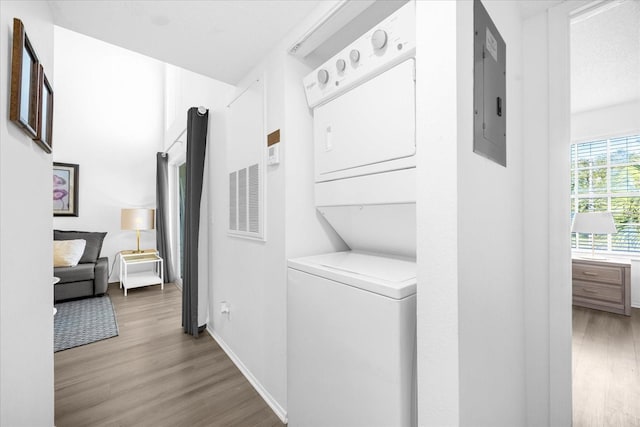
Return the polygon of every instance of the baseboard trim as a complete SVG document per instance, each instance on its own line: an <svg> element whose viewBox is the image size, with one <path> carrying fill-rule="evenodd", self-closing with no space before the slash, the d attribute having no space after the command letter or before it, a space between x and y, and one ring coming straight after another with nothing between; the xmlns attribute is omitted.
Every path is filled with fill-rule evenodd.
<svg viewBox="0 0 640 427"><path fill-rule="evenodd" d="M239 358L216 332L211 329L209 325L207 325L206 330L209 334L219 345L249 382L262 398L284 424L288 423L287 413L273 397L253 375L250 371L242 362Z"/></svg>

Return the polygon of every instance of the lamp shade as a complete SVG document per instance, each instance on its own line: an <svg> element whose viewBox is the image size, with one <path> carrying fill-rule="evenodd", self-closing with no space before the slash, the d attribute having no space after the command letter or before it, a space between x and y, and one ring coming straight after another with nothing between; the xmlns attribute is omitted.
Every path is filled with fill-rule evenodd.
<svg viewBox="0 0 640 427"><path fill-rule="evenodd" d="M121 209L121 229L126 230L149 230L154 229L155 209Z"/></svg>
<svg viewBox="0 0 640 427"><path fill-rule="evenodd" d="M576 213L572 225L572 232L599 234L612 234L617 232L613 216L610 212L585 212L583 213Z"/></svg>

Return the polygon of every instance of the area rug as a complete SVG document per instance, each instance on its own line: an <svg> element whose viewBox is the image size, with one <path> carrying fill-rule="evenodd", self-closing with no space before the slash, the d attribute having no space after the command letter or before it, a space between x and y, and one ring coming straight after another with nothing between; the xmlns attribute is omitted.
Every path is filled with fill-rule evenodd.
<svg viewBox="0 0 640 427"><path fill-rule="evenodd" d="M59 303L55 305L57 312L54 317L54 352L56 352L110 338L118 335L118 328L115 314L112 303L108 295L100 297L88 298L80 300Z"/></svg>

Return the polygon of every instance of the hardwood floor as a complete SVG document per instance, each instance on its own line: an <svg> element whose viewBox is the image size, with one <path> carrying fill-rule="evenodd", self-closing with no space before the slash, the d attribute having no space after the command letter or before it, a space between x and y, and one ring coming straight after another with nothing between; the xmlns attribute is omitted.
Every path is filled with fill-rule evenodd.
<svg viewBox="0 0 640 427"><path fill-rule="evenodd" d="M117 316L120 336L55 354L55 406L57 427L96 426L283 426L280 421L212 338L206 333L195 339L183 333L181 326L181 292L173 285L166 285L163 292L158 286L131 290L128 297L124 297L117 284L111 284L109 291ZM633 309L631 318L580 307L573 307L573 410L574 426L640 426L640 309Z"/></svg>
<svg viewBox="0 0 640 427"><path fill-rule="evenodd" d="M217 344L205 331L197 340L183 333L181 326L181 292L173 285L165 285L164 292L157 286L130 290L126 299L116 284L111 284L109 291L116 313L119 329L118 337L55 353L55 418L57 427L94 426L283 426L281 422Z"/></svg>
<svg viewBox="0 0 640 427"><path fill-rule="evenodd" d="M640 309L632 309L631 317L578 307L573 307L573 426L618 426L625 427L640 426Z"/></svg>

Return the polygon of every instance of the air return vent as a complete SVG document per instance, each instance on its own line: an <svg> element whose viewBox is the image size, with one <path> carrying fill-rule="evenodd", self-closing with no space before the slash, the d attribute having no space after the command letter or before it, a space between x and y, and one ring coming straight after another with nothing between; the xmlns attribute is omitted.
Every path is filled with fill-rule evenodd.
<svg viewBox="0 0 640 427"><path fill-rule="evenodd" d="M253 238L263 238L262 227L262 208L261 185L260 181L261 177L259 164L255 164L229 174L229 233L239 236Z"/></svg>
<svg viewBox="0 0 640 427"><path fill-rule="evenodd" d="M238 231L247 231L247 169L242 169L238 171L238 194L237 198L238 202Z"/></svg>
<svg viewBox="0 0 640 427"><path fill-rule="evenodd" d="M249 178L248 195L249 193L248 201L249 207L248 211L249 225L249 232L254 233L260 233L260 208L259 185L260 176L259 173L259 165L256 164L249 167Z"/></svg>

